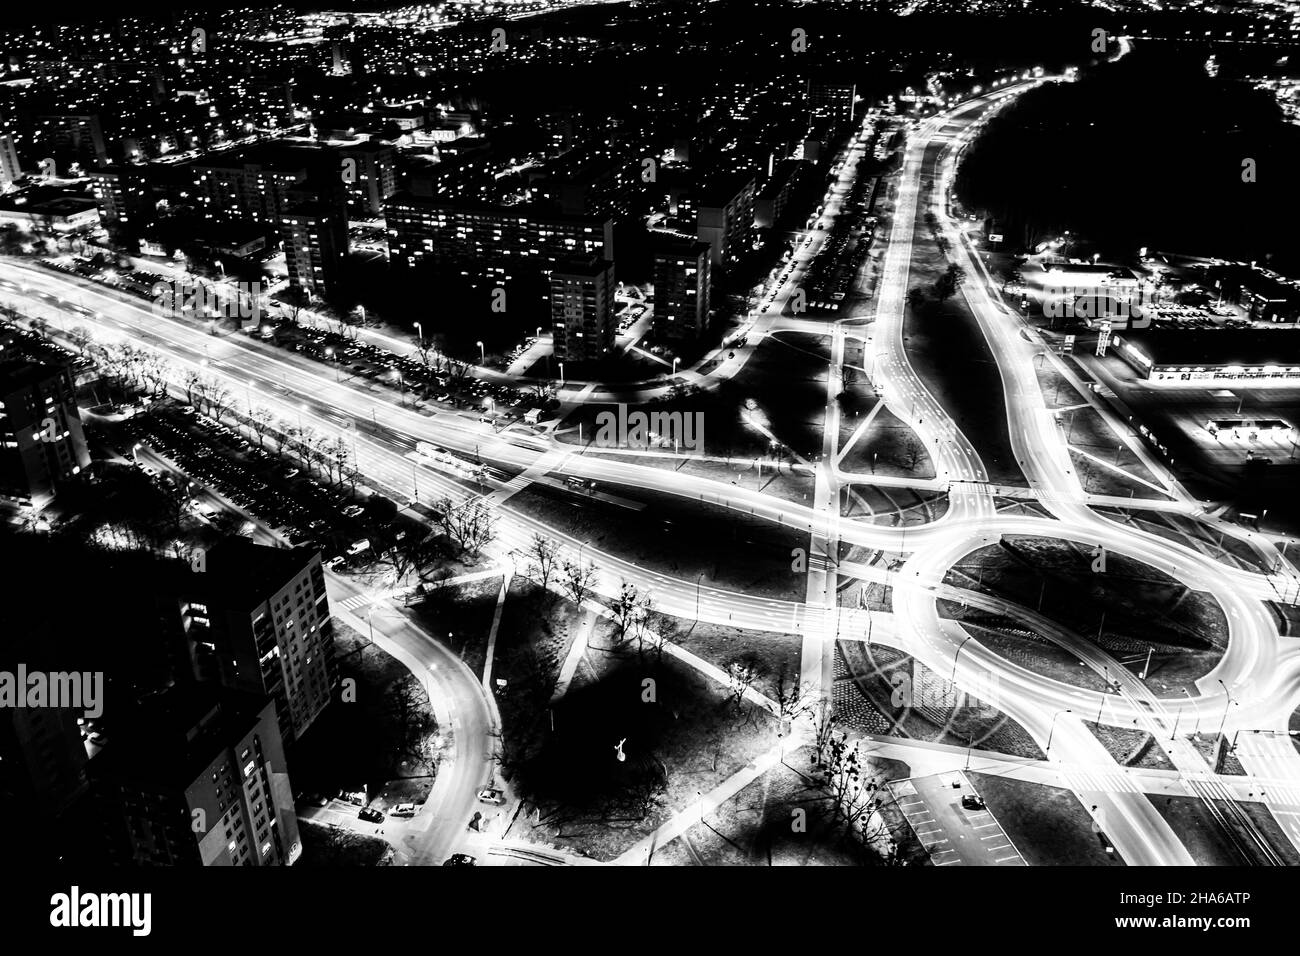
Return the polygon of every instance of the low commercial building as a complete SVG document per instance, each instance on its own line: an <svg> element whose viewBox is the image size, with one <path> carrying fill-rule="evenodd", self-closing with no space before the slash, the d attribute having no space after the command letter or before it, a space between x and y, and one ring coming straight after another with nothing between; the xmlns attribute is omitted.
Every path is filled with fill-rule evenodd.
<svg viewBox="0 0 1300 956"><path fill-rule="evenodd" d="M13 225L23 230L37 234L66 233L91 230L99 227L101 221L98 202L88 197L65 195L47 196L22 191L10 193L0 200L0 225Z"/></svg>
<svg viewBox="0 0 1300 956"><path fill-rule="evenodd" d="M1248 381L1254 384L1283 383L1300 385L1300 333L1288 330L1214 329L1210 330L1125 330L1112 333L1111 346L1116 354L1135 370L1139 378L1153 382L1206 382Z"/></svg>

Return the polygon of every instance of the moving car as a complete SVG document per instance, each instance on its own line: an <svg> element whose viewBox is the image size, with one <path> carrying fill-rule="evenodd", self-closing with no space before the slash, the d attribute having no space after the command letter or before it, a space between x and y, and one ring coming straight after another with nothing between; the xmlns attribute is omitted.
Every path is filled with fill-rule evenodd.
<svg viewBox="0 0 1300 956"><path fill-rule="evenodd" d="M482 802L497 805L502 805L505 801L504 794L500 789L494 788L484 788L478 792L477 797Z"/></svg>
<svg viewBox="0 0 1300 956"><path fill-rule="evenodd" d="M390 815L396 817L413 817L416 812L416 807L414 803L401 803L390 809Z"/></svg>
<svg viewBox="0 0 1300 956"><path fill-rule="evenodd" d="M382 823L384 819L383 813L371 807L364 807L358 811L358 818L365 821L375 823Z"/></svg>
<svg viewBox="0 0 1300 956"><path fill-rule="evenodd" d="M467 854L461 853L457 853L448 858L443 865L446 866L476 866L475 858Z"/></svg>
<svg viewBox="0 0 1300 956"><path fill-rule="evenodd" d="M961 804L964 809L975 811L986 809L985 801L977 795L973 794L964 794L961 799Z"/></svg>

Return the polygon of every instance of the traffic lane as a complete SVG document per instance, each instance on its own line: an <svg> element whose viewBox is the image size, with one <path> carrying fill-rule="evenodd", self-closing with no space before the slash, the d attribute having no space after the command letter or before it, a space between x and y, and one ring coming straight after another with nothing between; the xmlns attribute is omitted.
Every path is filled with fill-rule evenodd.
<svg viewBox="0 0 1300 956"><path fill-rule="evenodd" d="M440 764L434 785L417 818L428 814L432 822L426 831L404 833L399 848L399 862L415 865L438 865L459 849L469 835L468 824L477 803L477 791L490 783L499 717L477 678L459 658L386 602L371 604L367 613L358 613L338 608L346 599L368 593L350 580L328 572L327 586L336 615L361 633L367 633L372 622L381 648L398 659L426 686L439 724L439 731L449 742L450 756Z"/></svg>

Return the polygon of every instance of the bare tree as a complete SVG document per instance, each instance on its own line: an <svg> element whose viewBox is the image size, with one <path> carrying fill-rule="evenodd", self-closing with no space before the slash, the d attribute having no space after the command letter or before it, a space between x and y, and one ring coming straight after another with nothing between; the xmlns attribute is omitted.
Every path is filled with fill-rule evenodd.
<svg viewBox="0 0 1300 956"><path fill-rule="evenodd" d="M828 735L824 749L824 759L814 779L817 786L830 800L831 825L842 825L846 832L865 847L892 861L894 846L886 823L880 812L883 776L872 775L870 767L861 755L858 741L849 742L846 733L832 734Z"/></svg>
<svg viewBox="0 0 1300 956"><path fill-rule="evenodd" d="M467 553L476 554L495 538L496 516L483 503L481 499L469 499L458 505L445 495L435 506L439 513L439 521L442 529L462 554Z"/></svg>
<svg viewBox="0 0 1300 956"><path fill-rule="evenodd" d="M541 589L546 589L556 569L557 561L558 547L553 541L538 533L534 533L524 557L527 562L525 573L540 585Z"/></svg>
<svg viewBox="0 0 1300 956"><path fill-rule="evenodd" d="M595 567L589 563L583 566L565 559L561 567L560 580L563 588L574 604L580 607L585 599L591 592L597 573Z"/></svg>
<svg viewBox="0 0 1300 956"><path fill-rule="evenodd" d="M449 384L453 387L457 387L461 385L467 377L470 366L466 362L448 357Z"/></svg>
<svg viewBox="0 0 1300 956"><path fill-rule="evenodd" d="M233 401L233 397L230 389L219 381L215 379L209 379L205 384L205 395L209 415L220 423L226 412L230 410Z"/></svg>
<svg viewBox="0 0 1300 956"><path fill-rule="evenodd" d="M142 350L144 356L141 363L141 375L143 380L149 387L152 395L156 397L165 389L167 381L171 373L171 365L160 355L151 351Z"/></svg>
<svg viewBox="0 0 1300 956"><path fill-rule="evenodd" d="M414 677L408 675L396 681L385 690L384 695L387 700L401 739L400 746L405 756L427 764L435 758L431 737L437 729L425 691Z"/></svg>
<svg viewBox="0 0 1300 956"><path fill-rule="evenodd" d="M194 407L197 403L196 398L202 394L203 386L203 378L198 372L190 370L185 372L183 383L188 404Z"/></svg>
<svg viewBox="0 0 1300 956"><path fill-rule="evenodd" d="M351 461L351 446L342 436L338 436L326 445L325 450L328 463L337 470L338 478L340 482L344 479L347 468Z"/></svg>
<svg viewBox="0 0 1300 956"><path fill-rule="evenodd" d="M615 642L620 643L627 639L628 633L632 626L633 619L640 606L640 595L636 586L624 580L620 584L619 593L610 606L616 631Z"/></svg>
<svg viewBox="0 0 1300 956"><path fill-rule="evenodd" d="M731 660L726 669L729 693L729 700L737 713L742 712L745 697L755 683L763 674L765 670L764 661L753 652L746 652Z"/></svg>
<svg viewBox="0 0 1300 956"><path fill-rule="evenodd" d="M813 714L816 709L815 695L809 685L799 680L797 674L792 674L788 666L782 666L774 676L773 700L776 705L776 714L781 724L781 732L783 736L789 733L794 721Z"/></svg>
<svg viewBox="0 0 1300 956"><path fill-rule="evenodd" d="M274 413L264 407L258 407L251 410L248 421L249 426L257 436L260 448L264 447L264 437L274 419Z"/></svg>
<svg viewBox="0 0 1300 956"><path fill-rule="evenodd" d="M88 330L83 326L77 326L68 332L68 337L72 344L77 347L80 354L85 355L88 346L91 342L92 338Z"/></svg>
<svg viewBox="0 0 1300 956"><path fill-rule="evenodd" d="M915 470L919 462L922 451L922 446L917 438L913 435L909 435L904 442L903 451L903 455L906 466L909 470Z"/></svg>

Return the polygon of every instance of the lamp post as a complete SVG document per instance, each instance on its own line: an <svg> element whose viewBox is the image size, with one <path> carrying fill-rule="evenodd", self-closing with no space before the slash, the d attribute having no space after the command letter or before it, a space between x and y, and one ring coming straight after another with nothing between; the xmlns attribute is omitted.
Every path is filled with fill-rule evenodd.
<svg viewBox="0 0 1300 956"><path fill-rule="evenodd" d="M565 379L564 362L560 361L558 364L560 372L560 384L562 387L565 383Z"/></svg>
<svg viewBox="0 0 1300 956"><path fill-rule="evenodd" d="M1218 682L1224 690L1227 697L1224 710L1218 731L1216 736L1221 736L1225 724L1228 711L1233 702L1231 694L1223 680L1219 678Z"/></svg>
<svg viewBox="0 0 1300 956"><path fill-rule="evenodd" d="M480 364L483 365L485 364L485 348L484 343L481 339L475 343L480 349Z"/></svg>
<svg viewBox="0 0 1300 956"><path fill-rule="evenodd" d="M680 357L676 355L673 359L673 375L675 376L677 373L680 361Z"/></svg>
<svg viewBox="0 0 1300 956"><path fill-rule="evenodd" d="M954 661L952 673L951 682L955 683L955 678L959 656L967 641L969 641L973 635L967 635L959 644L954 656Z"/></svg>
<svg viewBox="0 0 1300 956"><path fill-rule="evenodd" d="M1051 746L1056 720L1063 713L1072 713L1072 710L1068 709L1058 711L1054 714L1049 732L1049 736L1046 747L1046 753L1050 753Z"/></svg>

